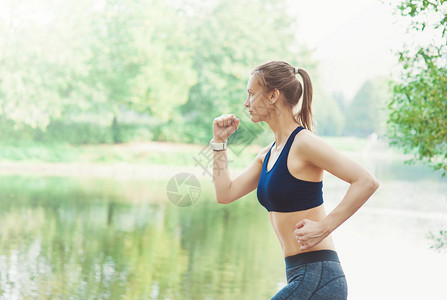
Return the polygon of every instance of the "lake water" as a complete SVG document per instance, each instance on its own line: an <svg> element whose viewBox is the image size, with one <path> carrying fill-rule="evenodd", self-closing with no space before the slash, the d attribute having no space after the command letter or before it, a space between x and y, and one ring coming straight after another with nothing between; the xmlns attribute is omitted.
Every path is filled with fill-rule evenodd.
<svg viewBox="0 0 447 300"><path fill-rule="evenodd" d="M215 202L213 185L209 177L198 167L189 170L200 182L200 189L179 189L178 194L196 191L197 202L185 208L171 203L167 191L172 178L133 179L20 176L2 176L0 184L0 296L4 299L270 299L285 283L284 262L280 246L269 222L268 212L257 202L255 191L229 205L222 205ZM447 250L438 251L429 247L435 243L427 235L447 229L447 179L425 167L404 165L402 161L388 156L354 157L371 170L381 182L380 188L359 211L332 234L348 281L350 299L447 299ZM341 200L350 185L325 172L323 193L327 213Z"/></svg>

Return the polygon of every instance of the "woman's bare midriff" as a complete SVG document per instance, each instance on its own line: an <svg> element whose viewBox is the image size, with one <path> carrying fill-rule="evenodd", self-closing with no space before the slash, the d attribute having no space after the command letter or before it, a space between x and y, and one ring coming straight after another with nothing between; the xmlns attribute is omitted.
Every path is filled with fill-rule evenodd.
<svg viewBox="0 0 447 300"><path fill-rule="evenodd" d="M273 228L279 240L285 257L300 253L318 250L327 249L335 250L331 236L326 237L322 242L305 251L300 251L300 245L294 233L296 224L303 219L308 219L314 221L321 221L326 215L324 207L324 204L308 210L292 212L270 212L270 220Z"/></svg>
<svg viewBox="0 0 447 300"><path fill-rule="evenodd" d="M270 212L270 220L274 230L279 240L285 257L304 252L327 249L335 250L331 236L326 237L323 241L311 248L305 251L300 251L300 245L294 233L296 224L303 219L308 219L314 221L321 221L326 215L324 203L319 206L307 210L292 212ZM322 180L323 174L323 169L308 164L300 157L300 153L297 148L296 139L306 130L303 130L295 136L290 149L286 164L291 175L298 179L317 182ZM279 156L281 152L276 153L271 150L271 157L268 162L267 166L267 170L271 170ZM273 146L273 141L269 146L265 148L265 152L262 161L263 164L267 151Z"/></svg>

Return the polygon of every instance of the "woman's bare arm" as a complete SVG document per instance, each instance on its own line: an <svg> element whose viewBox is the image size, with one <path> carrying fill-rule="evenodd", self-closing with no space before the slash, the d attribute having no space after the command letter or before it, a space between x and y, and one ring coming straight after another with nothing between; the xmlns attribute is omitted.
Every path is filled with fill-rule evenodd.
<svg viewBox="0 0 447 300"><path fill-rule="evenodd" d="M213 151L213 180L217 203L225 203L227 202L226 198L231 184L231 180L228 167L227 149L222 151Z"/></svg>
<svg viewBox="0 0 447 300"><path fill-rule="evenodd" d="M258 185L259 177L261 176L262 162L261 156L264 151L265 153L265 148L259 152L248 167L233 180L231 180L228 170L228 163L223 163L227 161L227 155L226 151L216 151L214 154L214 168L213 172L214 176L214 187L216 194L216 199L218 203L227 204L233 202L254 190ZM221 169L225 167L223 171Z"/></svg>
<svg viewBox="0 0 447 300"><path fill-rule="evenodd" d="M305 161L325 170L350 184L349 189L339 204L320 222L314 222L306 219L297 223L295 233L301 245L301 250L306 250L317 244L355 213L371 196L379 187L379 183L375 177L366 169L358 163L342 154L310 131L303 130L299 140L299 144L296 148L297 155L300 155Z"/></svg>

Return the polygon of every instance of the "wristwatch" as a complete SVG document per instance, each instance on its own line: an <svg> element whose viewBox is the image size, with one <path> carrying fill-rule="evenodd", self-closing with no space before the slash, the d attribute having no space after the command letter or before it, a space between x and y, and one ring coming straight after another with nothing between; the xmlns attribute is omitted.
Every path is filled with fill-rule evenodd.
<svg viewBox="0 0 447 300"><path fill-rule="evenodd" d="M215 143L212 138L209 143L209 146L212 150L216 151L220 151L228 149L227 148L227 144L226 140L224 143Z"/></svg>

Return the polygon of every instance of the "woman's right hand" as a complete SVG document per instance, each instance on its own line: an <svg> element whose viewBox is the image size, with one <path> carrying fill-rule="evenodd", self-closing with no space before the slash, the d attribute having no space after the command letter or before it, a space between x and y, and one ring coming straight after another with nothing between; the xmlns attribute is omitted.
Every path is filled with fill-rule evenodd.
<svg viewBox="0 0 447 300"><path fill-rule="evenodd" d="M238 129L240 121L234 114L224 114L214 119L213 124L213 141L217 143L221 143L226 142L229 137Z"/></svg>

